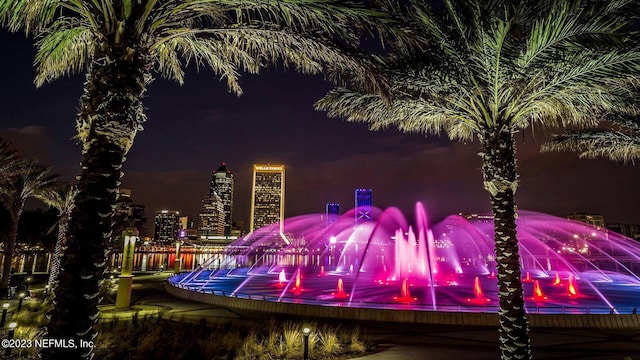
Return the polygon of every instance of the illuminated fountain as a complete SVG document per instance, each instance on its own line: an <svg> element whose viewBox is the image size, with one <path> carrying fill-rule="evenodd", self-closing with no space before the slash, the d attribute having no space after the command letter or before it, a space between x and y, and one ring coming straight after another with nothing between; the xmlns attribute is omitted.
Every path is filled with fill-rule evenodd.
<svg viewBox="0 0 640 360"><path fill-rule="evenodd" d="M338 299L344 299L349 298L349 294L348 294L344 291L344 287L342 278L338 278L337 287L336 292L332 293L333 298Z"/></svg>
<svg viewBox="0 0 640 360"><path fill-rule="evenodd" d="M232 243L223 254L225 261L220 260L220 254L197 270L171 278L170 283L190 290L243 297L257 296L269 301L356 306L411 308L417 310L496 311L498 303L492 220L479 217L468 219L455 214L430 227L423 205L416 204L416 221L410 226L398 208L374 209L372 221L354 223L355 211L351 210L329 225L317 214L285 219L285 234L280 234L278 225L263 228ZM640 243L604 229L539 213L520 211L517 220L524 294L527 308L540 312L630 313L640 300Z"/></svg>
<svg viewBox="0 0 640 360"><path fill-rule="evenodd" d="M394 300L400 302L407 303L411 303L417 301L417 298L411 296L407 279L403 279L401 287L401 296L397 297L394 297Z"/></svg>
<svg viewBox="0 0 640 360"><path fill-rule="evenodd" d="M474 280L474 284L473 288L475 297L473 298L467 298L467 302L469 302L473 304L478 305L489 303L491 301L489 298L485 297L482 288L480 284L479 278L477 275Z"/></svg>

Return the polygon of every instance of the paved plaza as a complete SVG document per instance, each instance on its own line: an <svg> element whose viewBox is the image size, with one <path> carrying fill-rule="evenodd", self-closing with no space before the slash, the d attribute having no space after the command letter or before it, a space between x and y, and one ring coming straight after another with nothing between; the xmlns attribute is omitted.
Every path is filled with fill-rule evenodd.
<svg viewBox="0 0 640 360"><path fill-rule="evenodd" d="M360 323L364 340L375 346L378 352L353 360L412 360L427 359L432 360L499 359L497 328L423 325L388 323ZM640 359L640 329L616 330L546 329L532 329L531 334L534 359ZM165 280L171 273L138 274L134 279L132 295L132 304L134 311L142 314L162 311L165 315L175 319L197 322L204 318L211 322L234 320L251 322L261 318L269 318L268 314L244 313L211 305L175 298L164 291ZM113 314L113 306L106 305L101 307L103 317L107 318ZM17 309L17 300L10 300L11 309ZM115 301L115 293L112 298L107 301Z"/></svg>
<svg viewBox="0 0 640 360"><path fill-rule="evenodd" d="M361 327L367 341L376 345L380 352L356 359L361 360L422 360L499 359L497 328L487 328L394 324L361 323ZM608 330L604 331L572 329L535 329L531 331L534 359L623 359L628 358L640 360L640 329L628 330ZM137 276L131 301L137 306L156 307L169 311L175 316L187 320L197 321L203 317L211 321L231 319L251 321L264 314L246 314L210 305L175 298L164 292L164 281L169 273Z"/></svg>

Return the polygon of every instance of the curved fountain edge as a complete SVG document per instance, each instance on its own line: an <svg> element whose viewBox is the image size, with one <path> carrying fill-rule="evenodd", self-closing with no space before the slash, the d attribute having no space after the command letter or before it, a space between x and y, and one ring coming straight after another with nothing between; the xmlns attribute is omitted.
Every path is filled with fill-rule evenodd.
<svg viewBox="0 0 640 360"><path fill-rule="evenodd" d="M167 282L164 290L171 295L183 299L229 308L274 314L284 314L298 317L383 322L392 322L439 325L485 326L498 327L498 315L493 313L451 312L359 308L339 306L329 306L285 303L223 296L180 288ZM640 329L640 314L527 314L531 328L572 328L595 329Z"/></svg>

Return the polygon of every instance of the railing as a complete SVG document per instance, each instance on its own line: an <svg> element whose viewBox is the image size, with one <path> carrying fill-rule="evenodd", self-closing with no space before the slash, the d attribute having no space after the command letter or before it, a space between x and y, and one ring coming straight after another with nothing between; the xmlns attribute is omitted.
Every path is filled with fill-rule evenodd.
<svg viewBox="0 0 640 360"><path fill-rule="evenodd" d="M360 308L379 309L425 311L452 312L491 313L497 313L500 308L496 305L483 305L437 304L434 308L433 304L409 303L357 301L326 300L313 298L293 297L283 297L253 294L247 294L210 289L182 284L172 281L173 277L168 279L170 285L182 289L195 292L227 297L252 300L298 304L326 306ZM590 306L526 306L527 313L532 314L559 314L563 315L582 314L637 314L637 307L618 307L614 308Z"/></svg>

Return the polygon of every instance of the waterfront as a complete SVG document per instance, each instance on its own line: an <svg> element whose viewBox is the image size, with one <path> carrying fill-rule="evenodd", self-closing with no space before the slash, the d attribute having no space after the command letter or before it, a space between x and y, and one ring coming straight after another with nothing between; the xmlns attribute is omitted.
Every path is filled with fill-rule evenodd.
<svg viewBox="0 0 640 360"><path fill-rule="evenodd" d="M134 256L133 271L161 271L165 269L174 268L176 259L176 248L171 246L142 246L137 248ZM29 274L48 273L52 263L53 253L40 250L29 250L15 256L13 260L14 265L13 268L15 274ZM224 248L219 246L182 246L180 249L181 270L193 270L199 265L215 256L223 256ZM110 271L117 272L121 266L122 262L122 252L112 252L107 254L107 263ZM2 256L1 263L5 260Z"/></svg>

